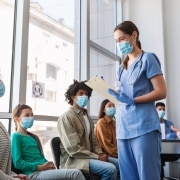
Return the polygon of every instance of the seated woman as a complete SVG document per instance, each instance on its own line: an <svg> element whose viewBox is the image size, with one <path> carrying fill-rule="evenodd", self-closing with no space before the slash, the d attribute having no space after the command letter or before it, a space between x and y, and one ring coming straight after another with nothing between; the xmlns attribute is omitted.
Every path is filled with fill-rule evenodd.
<svg viewBox="0 0 180 180"><path fill-rule="evenodd" d="M34 134L27 131L27 129L32 127L34 121L32 109L30 106L23 104L21 105L17 105L14 109L12 115L13 115L13 119L15 123L16 129L17 132L13 133L11 139L11 148L13 164L14 164L15 168L19 169L25 174L32 180L36 180L38 179L45 180L49 179L54 180L85 180L84 176L83 175L80 170L74 169L67 169L69 170L64 169L58 170L60 169L55 169L55 166L53 162L47 160L44 156L42 147L39 138Z"/></svg>
<svg viewBox="0 0 180 180"><path fill-rule="evenodd" d="M102 101L100 108L99 115L95 130L95 134L102 149L104 153L108 154L111 157L117 158L118 157L117 150L116 131L116 125L115 118L114 116L116 111L115 106L114 104L107 99L106 99Z"/></svg>

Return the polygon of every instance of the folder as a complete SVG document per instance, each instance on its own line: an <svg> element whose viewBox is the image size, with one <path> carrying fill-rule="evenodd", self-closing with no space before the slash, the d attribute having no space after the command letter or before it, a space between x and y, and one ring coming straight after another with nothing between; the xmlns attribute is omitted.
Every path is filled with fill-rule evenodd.
<svg viewBox="0 0 180 180"><path fill-rule="evenodd" d="M103 96L107 99L108 99L115 104L118 104L119 102L118 100L113 97L113 96L108 93L108 88L110 88L114 90L115 90L115 88L109 85L106 81L99 77L94 77L96 78L93 78L86 82L85 84L97 92Z"/></svg>

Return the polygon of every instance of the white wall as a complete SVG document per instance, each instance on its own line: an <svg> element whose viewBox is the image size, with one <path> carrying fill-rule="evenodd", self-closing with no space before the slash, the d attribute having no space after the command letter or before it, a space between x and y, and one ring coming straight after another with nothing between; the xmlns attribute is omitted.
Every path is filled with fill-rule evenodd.
<svg viewBox="0 0 180 180"><path fill-rule="evenodd" d="M159 58L161 62L162 68L166 82L167 86L167 96L166 100L162 100L166 103L167 115L167 119L168 119L174 122L176 126L180 129L180 110L177 108L180 107L180 81L178 80L180 77L180 59L179 55L180 39L180 25L179 21L180 13L179 9L180 5L180 0L122 0L123 14L123 20L130 20L134 22L138 26L140 33L140 40L144 51L154 52Z"/></svg>
<svg viewBox="0 0 180 180"><path fill-rule="evenodd" d="M180 107L180 80L177 79L180 79L180 55L179 57L180 48L179 50L180 44L180 25L179 21L180 13L179 9L180 5L180 1L178 0L170 0L172 1L166 0L162 0L163 4L163 11L164 17L163 15L164 23L164 37L165 47L166 65L166 74L167 86L168 94L167 98L168 112L168 118L172 120L178 127L180 130L180 110L177 108Z"/></svg>

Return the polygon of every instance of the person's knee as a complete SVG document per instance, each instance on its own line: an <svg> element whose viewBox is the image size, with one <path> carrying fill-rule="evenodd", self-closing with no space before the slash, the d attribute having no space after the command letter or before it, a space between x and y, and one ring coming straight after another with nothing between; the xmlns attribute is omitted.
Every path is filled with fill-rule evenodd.
<svg viewBox="0 0 180 180"><path fill-rule="evenodd" d="M117 170L115 165L110 163L109 164L108 171L107 171L109 178L110 179L114 180L117 179Z"/></svg>
<svg viewBox="0 0 180 180"><path fill-rule="evenodd" d="M82 174L81 170L77 169L74 169L74 174L78 175L82 175Z"/></svg>
<svg viewBox="0 0 180 180"><path fill-rule="evenodd" d="M73 173L74 175L74 179L81 180L85 180L85 178L82 172L81 171L81 170L76 169L75 168ZM75 177L76 177L76 178L75 179Z"/></svg>
<svg viewBox="0 0 180 180"><path fill-rule="evenodd" d="M114 164L110 163L109 163L107 167L107 172L109 172L111 174L117 174L117 170Z"/></svg>

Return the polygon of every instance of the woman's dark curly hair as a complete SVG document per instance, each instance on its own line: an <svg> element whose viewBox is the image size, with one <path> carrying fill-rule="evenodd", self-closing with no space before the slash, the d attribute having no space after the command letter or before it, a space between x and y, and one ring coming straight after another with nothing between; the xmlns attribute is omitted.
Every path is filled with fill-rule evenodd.
<svg viewBox="0 0 180 180"><path fill-rule="evenodd" d="M90 97L92 93L92 89L84 83L88 81L84 81L78 82L77 80L73 80L74 82L74 83L70 85L64 95L65 95L65 100L69 103L67 104L73 105L73 101L71 97L71 96L75 96L78 90L81 89L86 90L88 94L88 98Z"/></svg>

